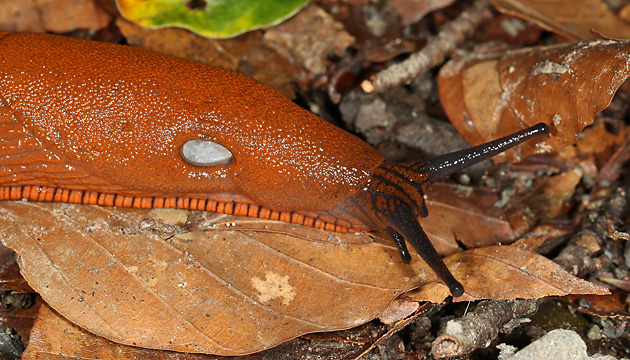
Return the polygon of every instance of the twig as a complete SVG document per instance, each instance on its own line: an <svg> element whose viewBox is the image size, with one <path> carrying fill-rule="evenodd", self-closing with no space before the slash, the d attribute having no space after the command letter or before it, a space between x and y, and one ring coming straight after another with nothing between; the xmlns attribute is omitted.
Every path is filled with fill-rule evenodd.
<svg viewBox="0 0 630 360"><path fill-rule="evenodd" d="M420 51L410 56L407 60L389 67L378 73L369 80L365 80L361 85L362 90L368 93L375 92L382 92L395 87L403 83L407 83L424 72L440 64L483 22L492 18L492 13L490 5L487 0L478 0L469 8L463 11L459 17L443 26L442 30L435 36L429 38L424 48Z"/></svg>
<svg viewBox="0 0 630 360"><path fill-rule="evenodd" d="M446 325L442 330L442 334L435 340L432 346L432 350L434 358L441 358L458 356L469 353L473 350L487 346L488 342L497 337L500 329L511 320L522 317L527 316L536 312L538 308L538 299L530 300L492 301L481 302L473 311L459 319L448 321Z"/></svg>
<svg viewBox="0 0 630 360"><path fill-rule="evenodd" d="M426 316L427 312L434 310L440 306L436 304L427 303L423 303L420 307L415 313L415 314L397 323L393 326L384 334L375 341L373 341L371 345L364 350L357 356L354 357L353 360L358 360L363 358L369 353L378 345L382 343L387 339L404 328L410 323L417 320L419 317Z"/></svg>
<svg viewBox="0 0 630 360"><path fill-rule="evenodd" d="M620 170L629 159L630 161L630 141L628 138L624 143L607 162L601 169L600 172L599 179L600 181L604 180L611 183L617 180L621 172Z"/></svg>

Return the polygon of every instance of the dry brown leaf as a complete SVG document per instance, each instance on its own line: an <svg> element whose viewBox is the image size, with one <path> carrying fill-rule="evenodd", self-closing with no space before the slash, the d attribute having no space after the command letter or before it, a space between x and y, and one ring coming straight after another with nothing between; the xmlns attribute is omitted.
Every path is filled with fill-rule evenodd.
<svg viewBox="0 0 630 360"><path fill-rule="evenodd" d="M38 0L3 0L0 9L0 30L22 32L28 31L33 32L54 32L59 33L68 32L79 29L85 29L98 30L106 27L111 20L111 16L100 8L99 8L94 0L51 0L42 1Z"/></svg>
<svg viewBox="0 0 630 360"><path fill-rule="evenodd" d="M455 185L438 183L428 188L426 194L426 201L429 212L429 217L420 220L425 231L442 256L453 254L459 247L458 241L470 248L509 243L521 234L512 228L502 208L494 206L496 202L500 200L500 196L490 190L468 188L468 191Z"/></svg>
<svg viewBox="0 0 630 360"><path fill-rule="evenodd" d="M416 22L422 19L427 14L431 12L448 6L452 4L455 0L390 0L391 4L401 18L403 25L408 25Z"/></svg>
<svg viewBox="0 0 630 360"><path fill-rule="evenodd" d="M311 3L290 19L265 31L264 42L273 48L282 56L305 71L303 75L312 79L326 74L329 66L329 57L333 55L342 56L350 45L354 44L355 38L344 29L344 24L335 20L331 15L314 3Z"/></svg>
<svg viewBox="0 0 630 360"><path fill-rule="evenodd" d="M563 238L571 234L574 230L571 225L564 225L556 224L552 225L548 224L539 224L530 230L520 239L510 245L510 246L517 247L521 249L539 253L548 253L545 250L545 246L550 246L559 245L554 240Z"/></svg>
<svg viewBox="0 0 630 360"><path fill-rule="evenodd" d="M132 359L137 360L218 360L216 356L197 354L180 353L145 349L118 344L91 334L75 325L52 310L47 304L43 304L37 318L30 335L30 343L22 356L22 360L49 360L60 359L91 360L95 359L104 360Z"/></svg>
<svg viewBox="0 0 630 360"><path fill-rule="evenodd" d="M23 275L43 298L68 319L94 333L120 343L149 348L235 355L263 350L304 333L352 327L366 322L380 314L397 294L424 283L414 298L438 303L448 296L448 291L418 259L409 266L402 264L394 247L367 240L366 235L336 234L289 224L273 223L252 219L241 219L220 215L210 222L196 220L198 226L204 229L173 235L146 228L143 210L106 208L52 203L3 202L0 219L2 241L17 250ZM446 260L454 274L466 286L467 292L462 299L536 297L574 293L602 293L606 290L567 274L542 256L516 249L499 247L473 250L451 256ZM285 235L294 231L282 226L299 227L298 236Z"/></svg>
<svg viewBox="0 0 630 360"><path fill-rule="evenodd" d="M295 94L292 84L297 84L301 87L305 87L306 82L298 67L294 65L267 46L260 31L253 31L231 39L208 39L179 28L146 29L119 18L116 23L121 32L131 44L163 53L196 61L240 72L245 74L275 89L289 98L294 98Z"/></svg>
<svg viewBox="0 0 630 360"><path fill-rule="evenodd" d="M575 43L533 48L483 55L475 57L452 60L441 69L438 80L441 100L447 114L454 125L471 144L476 145L508 134L539 122L550 124L551 136L537 141L529 141L506 153L507 158L517 160L529 154L552 150L575 142L578 134L584 127L592 123L595 115L607 107L616 91L630 74L630 42L604 41L595 41L588 43Z"/></svg>
<svg viewBox="0 0 630 360"><path fill-rule="evenodd" d="M240 357L226 357L213 355L182 353L146 349L118 344L92 334L76 326L55 312L44 303L31 333L31 343L22 356L22 360L49 360L54 359L93 360L116 360L123 359L146 360L260 360L273 360L300 359L304 354L316 358L324 358L332 352L339 358L348 359L355 358L362 350L364 344L374 342L377 337L383 334L383 329L368 325L360 327L363 332L357 333L350 331L314 334L307 336L308 340L295 340L266 351Z"/></svg>
<svg viewBox="0 0 630 360"><path fill-rule="evenodd" d="M572 296L567 298L577 311L601 318L621 318L630 319L630 314L627 307L627 291L613 290L612 294L605 296L583 295ZM584 306L584 300L590 305Z"/></svg>
<svg viewBox="0 0 630 360"><path fill-rule="evenodd" d="M364 245L348 245L342 238L370 238L363 234L340 234L302 227L320 236L320 242L268 231L233 230L237 220L219 222L214 228L173 235L141 228L144 211L51 203L3 202L0 213L1 240L19 254L21 271L31 286L59 313L90 332L121 343L156 349L236 355L260 351L305 333L348 328L364 323L379 315L398 294L427 282L439 282L432 271L417 256L410 266L403 264L395 247L371 241ZM449 296L445 285L435 285L432 300L438 302Z"/></svg>
<svg viewBox="0 0 630 360"><path fill-rule="evenodd" d="M407 318L414 313L420 308L420 304L416 301L409 301L405 299L396 299L382 312L378 319L383 323L387 325L392 325Z"/></svg>
<svg viewBox="0 0 630 360"><path fill-rule="evenodd" d="M536 182L536 186L540 189L537 193L534 201L527 204L532 208L533 212L541 217L551 219L555 218L561 215L566 201L570 200L574 193L576 187L582 179L582 171L579 169L573 169L563 173Z"/></svg>
<svg viewBox="0 0 630 360"><path fill-rule="evenodd" d="M567 201L573 196L576 187L582 179L583 173L581 169L575 168L554 176L537 179L533 183L531 192L514 196L507 205L506 215L514 228L525 231L534 225L535 222L542 218L552 219L561 215Z"/></svg>
<svg viewBox="0 0 630 360"><path fill-rule="evenodd" d="M466 291L462 297L457 298L453 301L474 301L484 299L503 300L539 298L547 296L564 296L570 294L591 294L602 295L609 294L608 289L573 276L552 261L541 255L511 246L493 246L470 250L452 255L445 259L445 262L456 278L462 282ZM431 298L434 284L428 284L410 292L405 293L405 298L420 301Z"/></svg>
<svg viewBox="0 0 630 360"><path fill-rule="evenodd" d="M609 131L606 125L606 118L598 118L598 120L590 127L584 130L578 139L576 145L578 150L582 153L596 155L600 158L608 160L613 155L616 150L626 142L630 134L630 127L624 125L616 134Z"/></svg>
<svg viewBox="0 0 630 360"><path fill-rule="evenodd" d="M621 39L630 39L630 25L622 20L610 11L606 3L600 0L491 0L492 4L500 11L531 21L543 28L568 38L576 40L588 40L597 38L591 31L591 29L610 38Z"/></svg>

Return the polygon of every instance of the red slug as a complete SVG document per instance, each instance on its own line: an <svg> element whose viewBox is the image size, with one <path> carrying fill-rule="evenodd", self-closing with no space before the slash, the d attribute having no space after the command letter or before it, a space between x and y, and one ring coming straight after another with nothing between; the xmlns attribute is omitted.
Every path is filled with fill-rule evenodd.
<svg viewBox="0 0 630 360"><path fill-rule="evenodd" d="M456 297L465 291L445 266L416 219L427 214L422 188L437 179L495 155L532 137L548 133L547 125L541 124L492 142L418 163L399 165L387 162L373 147L294 104L272 89L244 75L138 48L79 40L46 34L0 33L0 200L22 199L145 208L174 207L278 220L336 231L376 231L388 235L398 247L404 262L412 260L405 243L410 243Z"/></svg>

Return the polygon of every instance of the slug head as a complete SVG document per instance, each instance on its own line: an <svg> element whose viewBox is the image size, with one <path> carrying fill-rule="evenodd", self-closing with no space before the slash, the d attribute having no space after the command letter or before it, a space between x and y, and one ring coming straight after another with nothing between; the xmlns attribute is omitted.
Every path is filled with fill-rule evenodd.
<svg viewBox="0 0 630 360"><path fill-rule="evenodd" d="M405 244L409 243L447 286L454 297L463 296L464 290L463 285L454 278L431 243L418 221L418 217L426 217L428 213L423 196L423 187L443 177L496 155L533 137L548 134L550 128L545 124L541 123L534 126L491 142L417 163L398 165L385 162L379 166L363 189L344 202L344 209L355 214L360 213L363 221L377 230L389 234L396 245L405 264L411 262L411 256Z"/></svg>

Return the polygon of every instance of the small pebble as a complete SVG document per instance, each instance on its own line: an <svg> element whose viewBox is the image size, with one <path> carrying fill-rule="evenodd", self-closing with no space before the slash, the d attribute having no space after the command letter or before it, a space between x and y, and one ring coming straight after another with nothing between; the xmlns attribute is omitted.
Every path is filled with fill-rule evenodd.
<svg viewBox="0 0 630 360"><path fill-rule="evenodd" d="M587 309L591 308L591 302L585 299L581 299L578 301L579 307Z"/></svg>
<svg viewBox="0 0 630 360"><path fill-rule="evenodd" d="M599 340L603 337L602 336L601 330L598 325L593 325L588 331L586 335L589 340Z"/></svg>
<svg viewBox="0 0 630 360"><path fill-rule="evenodd" d="M471 181L471 177L466 174L462 174L459 178L459 182L464 185L470 185Z"/></svg>
<svg viewBox="0 0 630 360"><path fill-rule="evenodd" d="M603 355L597 354L592 357L588 356L587 351L587 347L585 343L582 339L575 331L562 329L557 329L550 332L541 338L532 343L505 360L551 359L556 360L617 360L613 357L608 355Z"/></svg>

